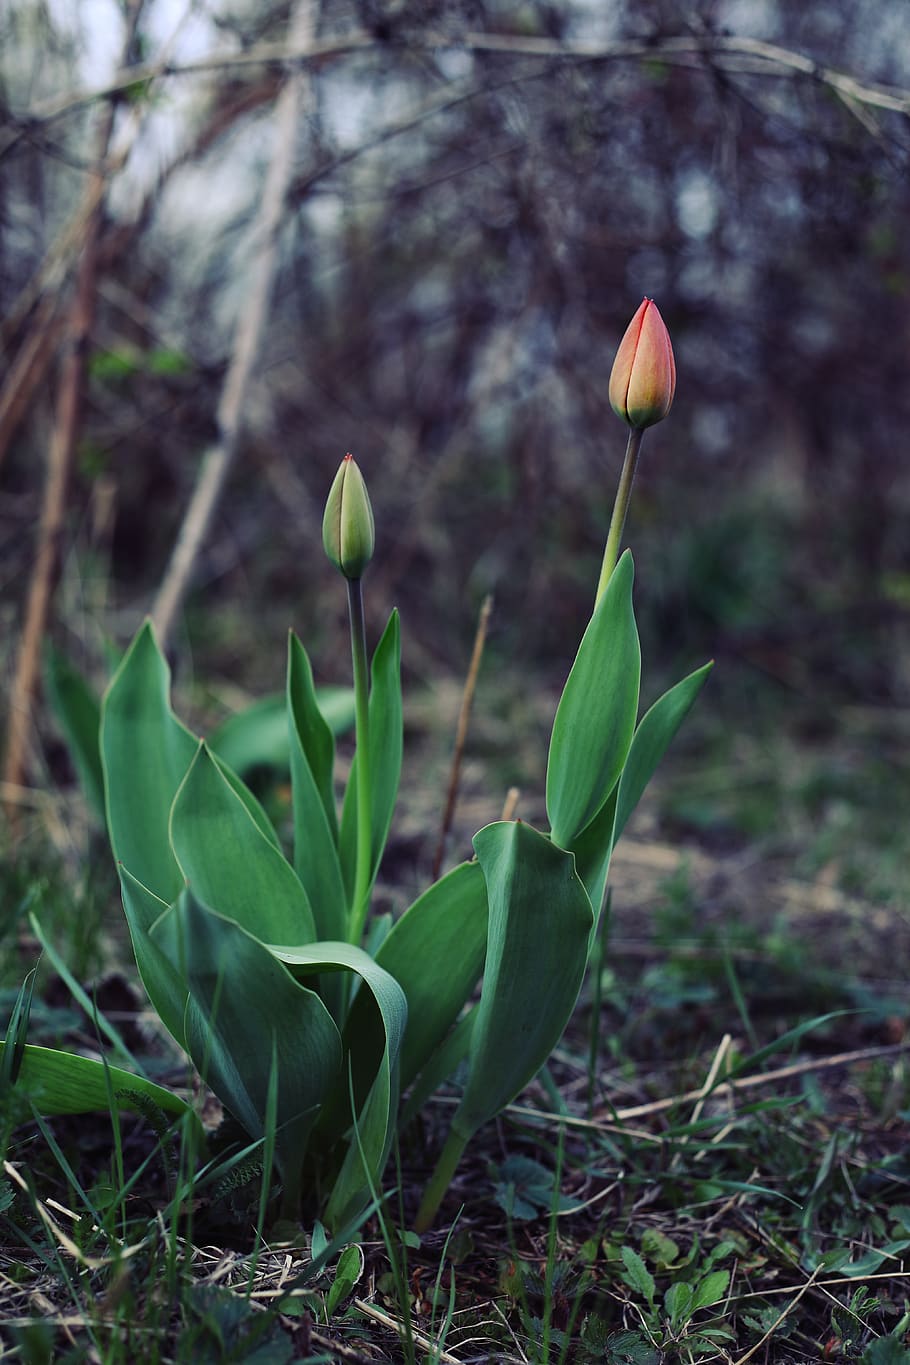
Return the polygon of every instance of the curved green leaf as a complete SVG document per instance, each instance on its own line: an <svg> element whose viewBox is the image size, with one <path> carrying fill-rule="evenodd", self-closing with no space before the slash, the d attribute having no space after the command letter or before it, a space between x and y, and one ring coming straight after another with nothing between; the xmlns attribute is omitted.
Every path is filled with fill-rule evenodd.
<svg viewBox="0 0 910 1365"><path fill-rule="evenodd" d="M283 1177L293 1190L297 1186L309 1132L330 1089L339 1085L342 1049L337 1028L318 995L299 984L279 959L245 929L204 904L189 886L155 925L151 935L166 957L179 966L189 992L185 1028L188 1051L201 1075L252 1137L263 1136L269 1100L270 1066L274 1056L277 1087L275 1152Z"/></svg>
<svg viewBox="0 0 910 1365"><path fill-rule="evenodd" d="M488 946L480 1001L476 1009L470 1044L468 1080L452 1128L466 1139L510 1102L539 1070L562 1035L577 1000L586 967L593 915L589 898L575 870L574 857L522 822L498 822L479 831L473 842L486 884L489 904Z"/></svg>
<svg viewBox="0 0 910 1365"><path fill-rule="evenodd" d="M259 700L230 716L206 737L210 748L242 777L256 767L288 770L289 759L286 694L277 693ZM320 713L333 736L341 734L352 728L354 720L353 689L331 686L315 689L315 699Z"/></svg>
<svg viewBox="0 0 910 1365"><path fill-rule="evenodd" d="M176 962L171 961L151 934L152 927L168 909L168 905L146 888L121 864L119 871L123 904L138 970L149 999L167 1029L183 1049L187 1047L184 1028L187 986Z"/></svg>
<svg viewBox="0 0 910 1365"><path fill-rule="evenodd" d="M373 657L371 668L371 689L369 703L369 732L371 811L371 882L375 879L386 843L397 796L402 761L403 727L400 669L400 624L397 610L393 610ZM339 848L342 871L349 900L353 894L356 858L356 799L357 763L355 754L344 799L339 837Z"/></svg>
<svg viewBox="0 0 910 1365"><path fill-rule="evenodd" d="M711 661L689 675L666 692L651 706L637 727L619 784L613 839L614 846L649 781L697 697L713 666Z"/></svg>
<svg viewBox="0 0 910 1365"><path fill-rule="evenodd" d="M144 1112L149 1102L165 1113L180 1115L192 1112L187 1104L172 1092L141 1077L97 1060L29 1044L24 1047L21 1064L15 1084L15 1093L28 1099L43 1116L81 1113L108 1110L112 1095L119 1108ZM0 1042L0 1056L7 1044Z"/></svg>
<svg viewBox="0 0 910 1365"><path fill-rule="evenodd" d="M640 650L631 597L634 570L630 551L626 551L619 561L586 630L564 688L554 720L549 752L546 785L547 812L554 842L567 850L605 803L618 780L631 746L638 705L640 677Z"/></svg>
<svg viewBox="0 0 910 1365"><path fill-rule="evenodd" d="M487 891L479 864L473 862L460 864L421 895L397 921L376 954L376 960L401 984L408 1002L408 1026L401 1055L401 1086L407 1088L453 1025L479 979L483 966L487 934Z"/></svg>
<svg viewBox="0 0 910 1365"><path fill-rule="evenodd" d="M184 881L169 843L168 824L172 801L193 760L199 742L175 716L169 704L170 672L155 640L150 622L146 622L135 637L115 674L101 704L101 749L108 828L115 859L124 864L138 881L169 904L179 893Z"/></svg>
<svg viewBox="0 0 910 1365"><path fill-rule="evenodd" d="M63 734L84 794L95 815L103 822L105 817L104 782L100 751L100 702L87 681L62 651L51 646L47 656L45 674L48 699Z"/></svg>
<svg viewBox="0 0 910 1365"><path fill-rule="evenodd" d="M319 1137L327 1146L346 1134L347 1149L332 1185L332 1192L326 1211L327 1221L338 1228L361 1208L370 1198L370 1183L377 1184L386 1163L394 1132L398 1095L398 1060L407 1020L407 1003L404 992L394 978L358 947L342 942L325 942L293 949L271 944L272 953L290 966L309 971L353 970L367 988L359 990L343 1033L344 1059L341 1082L327 1098L319 1123ZM353 1092L354 1112L349 1104Z"/></svg>
<svg viewBox="0 0 910 1365"><path fill-rule="evenodd" d="M289 741L294 823L294 866L310 900L318 936L325 939L343 939L347 930L347 905L337 847L337 820L333 793L334 739L318 708L308 656L293 632L289 638L286 719Z"/></svg>
<svg viewBox="0 0 910 1365"><path fill-rule="evenodd" d="M305 890L285 858L264 833L203 741L199 743L198 751L174 799L171 815L171 838L174 854L184 877L200 900L262 941L307 942L316 936L313 915Z"/></svg>

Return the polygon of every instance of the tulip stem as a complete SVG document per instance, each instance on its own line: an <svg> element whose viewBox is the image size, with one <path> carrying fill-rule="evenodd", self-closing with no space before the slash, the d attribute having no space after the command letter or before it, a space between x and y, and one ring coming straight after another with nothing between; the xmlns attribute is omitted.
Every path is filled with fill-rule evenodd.
<svg viewBox="0 0 910 1365"><path fill-rule="evenodd" d="M644 428L630 428L625 457L612 513L595 601L595 607L599 602L608 583L616 563L632 490Z"/></svg>
<svg viewBox="0 0 910 1365"><path fill-rule="evenodd" d="M369 674L361 578L347 579L355 700L356 756L356 856L354 890L351 908L350 941L357 946L362 936L369 902L372 852L370 769L369 756Z"/></svg>
<svg viewBox="0 0 910 1365"><path fill-rule="evenodd" d="M431 1178L425 1189L414 1225L414 1230L421 1235L429 1230L434 1220L444 1196L451 1183L456 1168L471 1136L462 1135L453 1128L450 1132Z"/></svg>

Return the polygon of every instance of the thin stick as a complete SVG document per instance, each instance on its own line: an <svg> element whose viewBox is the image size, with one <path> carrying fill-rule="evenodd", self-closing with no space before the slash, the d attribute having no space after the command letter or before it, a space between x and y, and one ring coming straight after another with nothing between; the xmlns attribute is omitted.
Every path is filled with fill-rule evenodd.
<svg viewBox="0 0 910 1365"><path fill-rule="evenodd" d="M98 125L95 165L84 192L85 232L69 319L57 401L56 420L50 445L35 560L27 599L24 623L10 696L3 781L5 785L24 786L33 702L38 688L42 648L60 561L69 478L77 443L88 346L94 318L98 248L106 184L105 165L114 125L114 102L108 102ZM135 0L128 19L124 51L129 49L138 21L142 0ZM12 830L18 827L18 805L7 802L6 811Z"/></svg>
<svg viewBox="0 0 910 1365"><path fill-rule="evenodd" d="M472 705L484 649L488 626L494 599L488 594L484 599L480 610L471 659L463 691L454 744L446 804L440 827L439 838L433 864L432 876L434 883L440 876L447 840L451 829L457 802L464 749Z"/></svg>
<svg viewBox="0 0 910 1365"><path fill-rule="evenodd" d="M186 593L199 554L208 532L241 437L243 409L264 332L278 260L278 246L295 160L298 132L304 118L309 76L300 68L289 74L277 100L274 150L264 184L260 208L252 234L253 253L248 293L239 313L231 357L217 413L220 438L204 455L198 479L151 614L162 647L166 643ZM311 0L298 0L291 22L290 46L306 46L313 41L317 10Z"/></svg>
<svg viewBox="0 0 910 1365"><path fill-rule="evenodd" d="M500 817L501 821L511 821L514 817L520 798L520 789L516 786L512 786L507 791Z"/></svg>

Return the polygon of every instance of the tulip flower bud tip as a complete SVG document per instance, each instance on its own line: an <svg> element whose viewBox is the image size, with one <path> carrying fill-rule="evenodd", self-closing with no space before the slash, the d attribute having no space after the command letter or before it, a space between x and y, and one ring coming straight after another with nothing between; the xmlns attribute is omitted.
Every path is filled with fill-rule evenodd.
<svg viewBox="0 0 910 1365"><path fill-rule="evenodd" d="M643 429L663 419L669 411L675 394L676 376L675 361L668 331L653 300L644 296L620 343L610 377L609 388L610 402L618 416L632 428Z"/></svg>
<svg viewBox="0 0 910 1365"><path fill-rule="evenodd" d="M363 476L352 454L348 452L343 459L331 487L326 504L323 525L324 548L329 559L348 579L359 579L373 555L375 536L372 509Z"/></svg>

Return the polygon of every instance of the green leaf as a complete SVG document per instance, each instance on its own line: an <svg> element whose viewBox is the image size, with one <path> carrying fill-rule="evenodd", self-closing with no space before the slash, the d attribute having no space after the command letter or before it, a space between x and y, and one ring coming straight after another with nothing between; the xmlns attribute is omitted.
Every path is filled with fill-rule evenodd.
<svg viewBox="0 0 910 1365"><path fill-rule="evenodd" d="M210 748L241 776L258 767L288 771L289 757L286 694L276 693L255 702L229 717L206 738ZM350 729L354 718L353 689L340 687L325 687L315 690L315 697L320 713L332 734L339 735Z"/></svg>
<svg viewBox="0 0 910 1365"><path fill-rule="evenodd" d="M296 982L283 963L245 929L201 901L195 886L187 887L175 903L155 924L151 936L184 978L189 993L185 1028L187 1047L200 1074L250 1134L262 1138L269 1095L270 1058L275 1057L278 1085L275 1144L276 1158L285 1180L293 1189L298 1179L309 1131L330 1089L340 1083L341 1041L336 1027L319 996Z"/></svg>
<svg viewBox="0 0 910 1365"><path fill-rule="evenodd" d="M355 1244L346 1248L339 1258L332 1283L326 1296L325 1305L326 1318L331 1318L337 1308L351 1293L362 1276L364 1267L364 1256L361 1247Z"/></svg>
<svg viewBox="0 0 910 1365"><path fill-rule="evenodd" d="M560 700L553 725L547 768L546 803L554 844L570 849L577 835L594 819L616 785L628 754L634 730L638 704L640 676L640 650L631 597L634 570L630 551L626 551L619 561L586 630Z"/></svg>
<svg viewBox="0 0 910 1365"><path fill-rule="evenodd" d="M192 1112L184 1101L169 1091L143 1078L97 1060L29 1044L25 1046L15 1087L17 1093L27 1097L42 1115L48 1116L108 1110L111 1093L120 1108L145 1113L149 1101L165 1113L180 1115ZM0 1042L0 1050L5 1050L6 1044Z"/></svg>
<svg viewBox="0 0 910 1365"><path fill-rule="evenodd" d="M290 634L285 724L289 735L294 825L294 866L310 900L318 937L341 940L347 933L347 904L337 849L337 822L333 792L334 742L332 734L317 706L309 660L297 637Z"/></svg>
<svg viewBox="0 0 910 1365"><path fill-rule="evenodd" d="M452 1129L467 1138L509 1103L540 1069L561 1036L577 1000L587 961L588 940L593 920L590 902L574 866L574 856L561 850L533 828L520 822L497 822L479 831L473 842L486 885L489 909L488 943L482 989L471 1037L468 1078Z"/></svg>
<svg viewBox="0 0 910 1365"><path fill-rule="evenodd" d="M401 1086L407 1088L448 1033L479 979L483 966L487 932L487 891L479 864L471 861L453 869L418 898L398 920L376 954L376 960L401 984L408 1002L408 1024L401 1056Z"/></svg>
<svg viewBox="0 0 910 1365"><path fill-rule="evenodd" d="M375 879L386 843L397 796L402 760L403 727L400 673L400 626L398 611L393 609L385 631L376 648L371 665L371 689L369 703L369 734L371 809L371 882ZM342 871L348 898L353 895L356 858L356 800L357 762L355 754L344 798L339 843Z"/></svg>
<svg viewBox="0 0 910 1365"><path fill-rule="evenodd" d="M121 864L119 871L123 905L139 975L152 1004L167 1029L183 1050L187 1048L184 1023L188 986L176 963L169 958L151 934L152 927L169 909L168 905L146 888Z"/></svg>
<svg viewBox="0 0 910 1365"><path fill-rule="evenodd" d="M623 1245L620 1252L624 1267L623 1279L628 1286L644 1297L649 1307L653 1308L656 1288L654 1279L637 1252L627 1245Z"/></svg>
<svg viewBox="0 0 910 1365"><path fill-rule="evenodd" d="M105 820L104 780L100 749L100 702L86 680L60 650L52 647L48 652L45 677L48 700L62 732L82 789L90 806L101 822Z"/></svg>
<svg viewBox="0 0 910 1365"><path fill-rule="evenodd" d="M694 1303L693 1287L688 1281L677 1281L669 1286L664 1295L664 1308L670 1320L671 1328L676 1329L688 1321L692 1314Z"/></svg>
<svg viewBox="0 0 910 1365"><path fill-rule="evenodd" d="M399 984L358 947L342 942L327 942L297 948L272 945L272 952L289 966L307 971L351 970L359 975L366 988L358 991L342 1036L344 1051L341 1083L333 1088L319 1120L319 1141L329 1144L347 1133L347 1151L335 1180L326 1210L326 1220L337 1229L362 1209L370 1196L370 1184L377 1185L391 1148L398 1097L398 1059L407 1021L407 1002ZM357 1136L352 1133L356 1122Z"/></svg>
<svg viewBox="0 0 910 1365"><path fill-rule="evenodd" d="M713 660L685 678L661 696L651 707L638 724L619 783L613 842L614 846L653 774L697 697L713 666Z"/></svg>
<svg viewBox="0 0 910 1365"><path fill-rule="evenodd" d="M148 621L139 631L116 672L101 704L101 748L108 828L115 859L124 864L137 880L168 904L178 895L184 881L169 842L168 825L172 801L195 755L198 742L175 716L169 704L170 674Z"/></svg>
<svg viewBox="0 0 910 1365"><path fill-rule="evenodd" d="M195 758L175 798L171 818L172 847L182 873L201 901L223 916L231 919L259 940L297 944L311 941L316 936L313 915L305 890L279 849L268 838L202 741Z"/></svg>
<svg viewBox="0 0 910 1365"><path fill-rule="evenodd" d="M577 871L585 887L595 913L595 921L592 931L592 942L596 935L605 893L613 846L613 834L617 795L617 787L613 791L592 821L573 841L571 851L575 854Z"/></svg>
<svg viewBox="0 0 910 1365"><path fill-rule="evenodd" d="M729 1283L730 1275L727 1270L715 1270L706 1275L697 1283L692 1300L692 1311L707 1307L719 1302L725 1297Z"/></svg>

